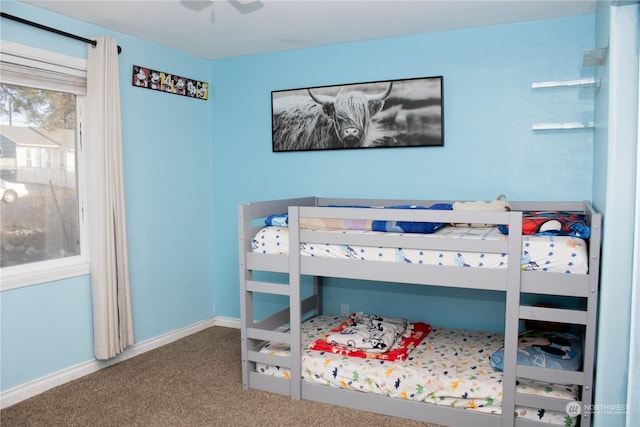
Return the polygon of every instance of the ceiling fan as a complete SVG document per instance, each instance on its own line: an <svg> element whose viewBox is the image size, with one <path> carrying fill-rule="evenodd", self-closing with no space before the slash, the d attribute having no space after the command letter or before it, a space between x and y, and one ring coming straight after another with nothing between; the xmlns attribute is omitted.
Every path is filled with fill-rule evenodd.
<svg viewBox="0 0 640 427"><path fill-rule="evenodd" d="M246 14L254 12L264 7L264 3L259 0L244 1L238 0L227 0L227 2L235 8L240 14ZM214 0L180 0L182 5L189 9L199 12L214 5ZM211 13L211 23L215 22L215 16L213 10Z"/></svg>

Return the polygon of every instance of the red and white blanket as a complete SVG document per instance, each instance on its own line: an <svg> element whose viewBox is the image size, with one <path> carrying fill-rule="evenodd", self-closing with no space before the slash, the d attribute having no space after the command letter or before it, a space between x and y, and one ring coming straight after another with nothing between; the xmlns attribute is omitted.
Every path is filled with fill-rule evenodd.
<svg viewBox="0 0 640 427"><path fill-rule="evenodd" d="M385 318L375 315L369 315L361 313L354 313L336 328L332 329L324 339L318 339L308 347L312 350L324 351L346 356L365 358L375 358L385 360L406 360L411 350L427 336L431 330L431 326L421 322L411 323L405 319Z"/></svg>

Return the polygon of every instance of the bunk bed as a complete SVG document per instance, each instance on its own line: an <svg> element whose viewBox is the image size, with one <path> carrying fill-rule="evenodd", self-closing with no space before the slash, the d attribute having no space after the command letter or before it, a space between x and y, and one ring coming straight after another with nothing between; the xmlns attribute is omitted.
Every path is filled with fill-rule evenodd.
<svg viewBox="0 0 640 427"><path fill-rule="evenodd" d="M476 211L452 210L430 207L451 205L454 201L342 199L308 197L250 203L239 207L239 261L240 269L242 386L288 395L295 399L307 399L444 425L542 425L537 421L520 416L526 412L560 414L559 422L590 426L595 347L601 235L601 217L588 202L511 202L509 211ZM505 292L505 328L503 334L464 331L435 327L411 352L411 367L405 362L352 357L309 349L315 340L324 337L346 319L322 313L322 280L323 276L419 285L491 290ZM447 356L446 363L464 362L466 351L484 346L482 357L474 356L474 369L480 369L493 382L492 405L475 405L476 399L457 394L448 397L420 398L391 390L370 392L343 379L330 380L333 372L312 372L313 366L326 367L334 363L350 375L368 368L373 360L393 369L411 369L411 375L417 375L415 366ZM579 325L581 363L573 370L543 368L521 364L519 349L523 321ZM569 245L576 248L569 261L554 267L554 260L533 260L529 252L537 236L523 235L523 219L529 211L575 212L587 220L588 238L557 236L550 238L552 247L559 248L558 239L568 237ZM289 303L287 308L256 319L261 294L279 295ZM555 296L578 303L556 307L532 305L526 296ZM369 228L345 231L334 225L373 223L393 224L388 232L373 231ZM394 230L396 224L437 226L427 234ZM437 353L417 356L436 345L442 346L442 337L456 348L451 354ZM265 227L265 220L286 212L284 221ZM278 241L271 247L262 243L266 230ZM382 260L368 260L361 255L371 248ZM491 367L489 356L498 355L502 371ZM424 254L440 254L431 262ZM384 248L391 248L391 255L384 257ZM442 263L442 253L452 261ZM312 278L312 284L304 282L307 276ZM432 325L438 319L426 319ZM535 392L537 385L545 392Z"/></svg>

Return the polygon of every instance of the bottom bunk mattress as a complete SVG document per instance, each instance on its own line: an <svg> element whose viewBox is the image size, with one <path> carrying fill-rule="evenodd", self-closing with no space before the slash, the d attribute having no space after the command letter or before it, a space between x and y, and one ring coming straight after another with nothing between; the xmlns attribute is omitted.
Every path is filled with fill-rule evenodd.
<svg viewBox="0 0 640 427"><path fill-rule="evenodd" d="M403 399L413 400L495 414L501 414L502 386L502 373L492 367L489 357L503 346L503 336L499 334L446 328L433 328L424 340L414 347L404 361L391 361L372 358L351 357L309 349L310 345L324 338L345 321L344 317L321 315L304 322L301 329L302 343L302 375L305 381ZM542 396L577 400L578 391L576 386L559 385L519 379L517 387L518 392ZM576 422L565 413L520 407L516 407L516 416L550 424L572 425ZM290 372L286 368L258 363L255 368L260 374L290 378ZM264 353L283 356L289 355L289 345L278 343L268 343L260 351Z"/></svg>

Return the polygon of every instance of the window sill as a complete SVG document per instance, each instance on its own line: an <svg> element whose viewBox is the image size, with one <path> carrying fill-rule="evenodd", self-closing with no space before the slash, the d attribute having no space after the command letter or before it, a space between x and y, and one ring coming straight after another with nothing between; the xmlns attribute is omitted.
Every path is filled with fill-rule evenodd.
<svg viewBox="0 0 640 427"><path fill-rule="evenodd" d="M63 259L3 268L0 272L1 279L0 291L4 291L73 277L90 274L90 266L88 261L81 257L71 257Z"/></svg>

